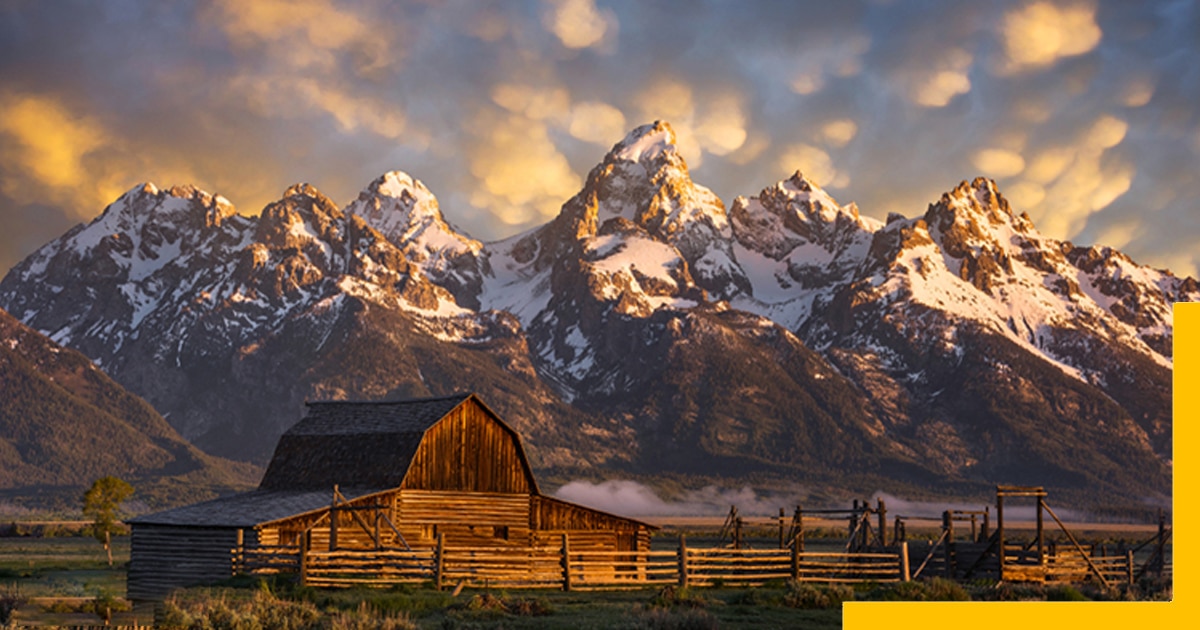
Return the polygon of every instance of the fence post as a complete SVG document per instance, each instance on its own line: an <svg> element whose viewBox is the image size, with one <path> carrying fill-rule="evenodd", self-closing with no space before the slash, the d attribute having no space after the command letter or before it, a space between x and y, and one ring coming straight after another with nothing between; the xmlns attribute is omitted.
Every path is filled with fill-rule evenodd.
<svg viewBox="0 0 1200 630"><path fill-rule="evenodd" d="M877 513L878 533L881 547L887 547L888 543L887 539L886 516L887 511L885 503L881 497L877 501Z"/></svg>
<svg viewBox="0 0 1200 630"><path fill-rule="evenodd" d="M791 568L792 578L797 580L799 579L800 565L800 555L802 551L803 543L803 538L801 533L797 533L792 545L791 562Z"/></svg>
<svg viewBox="0 0 1200 630"><path fill-rule="evenodd" d="M953 564L952 543L953 545L953 518L950 511L943 512L943 528L946 533L946 540L944 550L944 569L945 577L949 579L954 579L955 573L955 568Z"/></svg>
<svg viewBox="0 0 1200 630"><path fill-rule="evenodd" d="M562 590L570 592L572 588L570 569L570 562L569 535L563 532L561 540L562 546L562 556L561 560L562 574Z"/></svg>
<svg viewBox="0 0 1200 630"><path fill-rule="evenodd" d="M236 542L235 551L233 559L233 575L237 575L244 572L244 530L239 527L236 531Z"/></svg>
<svg viewBox="0 0 1200 630"><path fill-rule="evenodd" d="M1126 549L1126 577L1127 583L1131 585L1134 584L1134 574L1133 553L1132 549Z"/></svg>
<svg viewBox="0 0 1200 630"><path fill-rule="evenodd" d="M308 557L311 532L307 530L302 533L300 540L299 561L299 579L302 586L307 585L308 581L308 569L309 561Z"/></svg>
<svg viewBox="0 0 1200 630"><path fill-rule="evenodd" d="M901 541L899 545L899 553L901 565L901 579L903 582L907 582L911 581L910 565L910 561L908 553L908 545L907 541Z"/></svg>
<svg viewBox="0 0 1200 630"><path fill-rule="evenodd" d="M687 558L686 536L681 533L679 537L679 546L678 550L679 558L679 587L687 587L689 582Z"/></svg>
<svg viewBox="0 0 1200 630"><path fill-rule="evenodd" d="M786 549L785 532L785 510L781 507L779 510L779 524L778 528L779 532L779 549Z"/></svg>
<svg viewBox="0 0 1200 630"><path fill-rule="evenodd" d="M434 573L435 589L439 591L443 589L444 558L445 552L445 536L444 532L438 532L434 561Z"/></svg>

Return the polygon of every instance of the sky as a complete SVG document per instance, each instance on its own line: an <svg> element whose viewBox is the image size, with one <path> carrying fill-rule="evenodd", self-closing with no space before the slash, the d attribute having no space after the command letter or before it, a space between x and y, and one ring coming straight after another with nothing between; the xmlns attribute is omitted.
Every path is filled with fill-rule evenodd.
<svg viewBox="0 0 1200 630"><path fill-rule="evenodd" d="M503 238L551 220L610 148L635 126L662 118L672 124L694 180L714 190L728 206L802 170L842 203L856 202L862 214L917 216L960 181L981 175L994 178L1016 211L1026 211L1046 236L1119 248L1139 262L1194 277L1200 264L1200 4L1187 0L1153 2L829 1L384 0L0 1L0 273L76 224L92 220L124 191L146 180L163 187L186 183L229 198L242 214L255 215L293 183L307 181L343 205L383 172L403 169L433 190L448 221L481 241Z"/></svg>

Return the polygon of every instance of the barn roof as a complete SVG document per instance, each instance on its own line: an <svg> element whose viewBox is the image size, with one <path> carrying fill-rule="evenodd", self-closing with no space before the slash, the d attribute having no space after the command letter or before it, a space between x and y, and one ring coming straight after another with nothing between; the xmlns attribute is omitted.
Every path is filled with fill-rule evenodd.
<svg viewBox="0 0 1200 630"><path fill-rule="evenodd" d="M332 488L322 490L304 491L282 490L257 490L238 494L129 519L128 523L134 524L195 526L204 527L249 527L329 508L332 498ZM338 488L346 500L353 500L383 491L379 489Z"/></svg>
<svg viewBox="0 0 1200 630"><path fill-rule="evenodd" d="M261 490L324 490L336 483L345 486L395 488L401 485L426 431L466 401L472 400L485 410L519 442L519 436L470 392L441 397L377 402L309 402L307 415L282 435L260 485ZM524 465L531 484L536 486L526 460Z"/></svg>

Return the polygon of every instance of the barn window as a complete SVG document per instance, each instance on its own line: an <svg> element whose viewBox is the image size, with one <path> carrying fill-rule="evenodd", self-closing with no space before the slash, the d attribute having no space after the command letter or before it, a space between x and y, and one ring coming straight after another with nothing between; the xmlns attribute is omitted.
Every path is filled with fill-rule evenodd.
<svg viewBox="0 0 1200 630"><path fill-rule="evenodd" d="M493 527L493 537L505 540L509 540L509 527L505 525Z"/></svg>

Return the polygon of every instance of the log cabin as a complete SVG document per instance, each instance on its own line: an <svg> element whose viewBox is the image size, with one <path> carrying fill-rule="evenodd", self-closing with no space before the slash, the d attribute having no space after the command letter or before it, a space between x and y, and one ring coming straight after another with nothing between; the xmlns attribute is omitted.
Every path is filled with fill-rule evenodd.
<svg viewBox="0 0 1200 630"><path fill-rule="evenodd" d="M473 393L391 402L307 402L307 415L283 434L257 490L131 519L132 538L127 590L129 599L159 599L175 588L224 580L232 575L231 550L274 547L337 549L431 548L440 536L447 547L541 546L570 535L572 548L617 551L648 551L651 525L543 495L538 488L519 436Z"/></svg>

